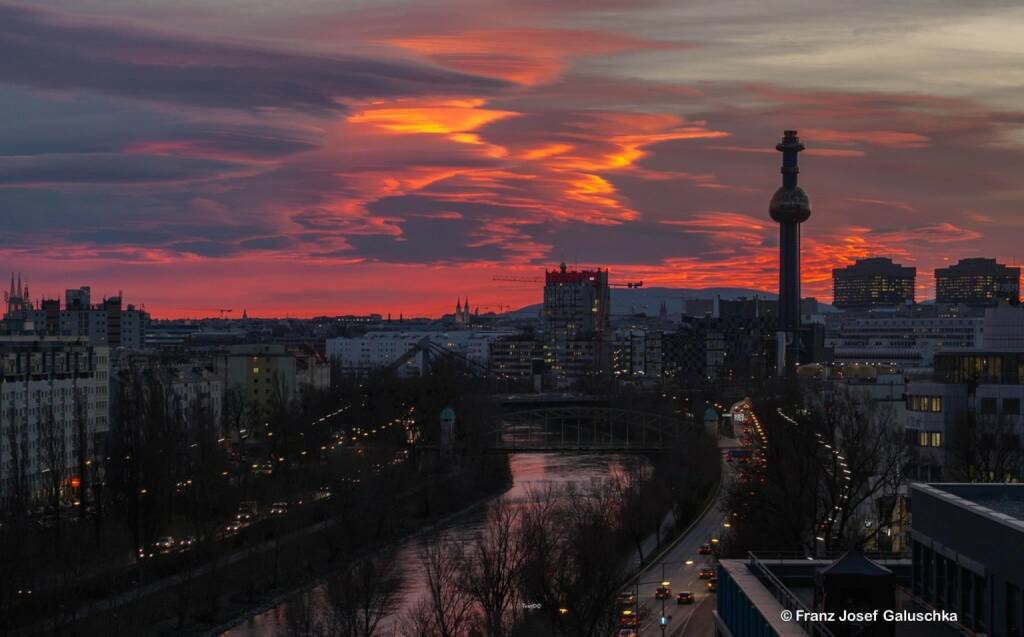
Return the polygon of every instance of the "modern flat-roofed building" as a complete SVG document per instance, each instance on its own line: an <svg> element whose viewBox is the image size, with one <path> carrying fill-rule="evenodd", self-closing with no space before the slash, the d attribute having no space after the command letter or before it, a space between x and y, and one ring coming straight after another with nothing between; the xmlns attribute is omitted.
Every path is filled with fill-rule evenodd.
<svg viewBox="0 0 1024 637"><path fill-rule="evenodd" d="M991 258L969 258L960 260L957 264L935 270L936 303L964 304L974 306L994 306L1001 300L1018 304L1020 295L1020 268L1003 265Z"/></svg>
<svg viewBox="0 0 1024 637"><path fill-rule="evenodd" d="M961 630L939 611L933 611L921 600L907 593L913 577L911 560L890 555L866 555L852 551L832 559L784 557L751 553L744 559L720 559L717 568L717 589L713 617L716 637L851 637L855 635L878 637L953 637L962 635ZM879 621L870 622L845 622L824 620L824 612L835 612L837 619L844 610L860 612L876 610L880 613ZM880 614L886 612L919 614L920 621L886 621Z"/></svg>
<svg viewBox="0 0 1024 637"><path fill-rule="evenodd" d="M912 484L910 488L911 508L911 533L913 565L913 594L935 608L957 612L959 623L974 633L998 636L1018 636L1024 633L1024 525L1024 485L1018 484Z"/></svg>
<svg viewBox="0 0 1024 637"><path fill-rule="evenodd" d="M826 316L825 346L831 349L834 362L849 364L871 364L895 367L909 374L930 375L936 352L952 349L970 349L982 345L983 329L983 318L975 316L924 315L918 312L873 312L851 314L843 313Z"/></svg>
<svg viewBox="0 0 1024 637"><path fill-rule="evenodd" d="M59 338L11 337L0 339L0 506L26 505L53 498L55 490L62 501L82 496L75 489L87 482L79 475L80 465L86 461L92 466L98 439L109 430L109 348L91 345L81 338ZM72 481L78 476L78 487Z"/></svg>
<svg viewBox="0 0 1024 637"><path fill-rule="evenodd" d="M1004 450L1014 451L1024 446L1024 347L1010 318L1001 316L1005 330L991 329L999 349L988 347L989 333L987 328L984 347L940 351L934 355L934 371L930 378L913 380L907 383L904 425L910 443L918 448L911 478L929 481L957 479L1020 480L1024 477L1016 463L1000 461ZM993 324L988 320L999 308L990 308L986 320L986 328ZM1023 308L1013 307L1017 314L1024 316ZM992 475L976 475L978 470Z"/></svg>
<svg viewBox="0 0 1024 637"><path fill-rule="evenodd" d="M915 302L915 286L916 268L896 264L889 258L875 257L857 260L853 265L833 270L833 282L834 286L833 305L841 309L868 309L874 307L888 307Z"/></svg>

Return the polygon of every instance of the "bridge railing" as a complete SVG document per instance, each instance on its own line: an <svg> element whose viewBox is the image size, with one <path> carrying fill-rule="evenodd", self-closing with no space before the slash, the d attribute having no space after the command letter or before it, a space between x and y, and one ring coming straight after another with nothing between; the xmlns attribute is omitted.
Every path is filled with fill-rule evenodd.
<svg viewBox="0 0 1024 637"><path fill-rule="evenodd" d="M634 448L659 449L671 446L678 438L682 424L679 420L652 413L621 409L586 407L571 408L541 408L509 413L501 418L501 425L493 430L495 446L508 449L591 449Z"/></svg>

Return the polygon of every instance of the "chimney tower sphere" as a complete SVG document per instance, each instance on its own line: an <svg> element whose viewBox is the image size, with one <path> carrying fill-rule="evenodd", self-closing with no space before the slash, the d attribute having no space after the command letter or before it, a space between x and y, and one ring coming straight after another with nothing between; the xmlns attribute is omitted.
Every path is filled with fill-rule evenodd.
<svg viewBox="0 0 1024 637"><path fill-rule="evenodd" d="M798 138L796 130L786 130L781 142L776 145L776 149L783 153L783 164L780 171L783 176L783 184L774 194L769 205L770 218L779 223L801 223L807 220L811 213L810 199L803 189L797 185L797 177L799 173L797 162L797 154L805 148Z"/></svg>

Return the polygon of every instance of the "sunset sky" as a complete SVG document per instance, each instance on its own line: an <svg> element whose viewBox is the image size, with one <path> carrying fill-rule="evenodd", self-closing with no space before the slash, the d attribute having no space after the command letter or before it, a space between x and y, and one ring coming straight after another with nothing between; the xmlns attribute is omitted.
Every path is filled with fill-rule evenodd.
<svg viewBox="0 0 1024 637"><path fill-rule="evenodd" d="M814 214L803 226L803 291L830 300L831 269L865 255L887 256L918 269L919 299L932 296L932 270L964 256L1024 257L1024 7L1019 1L905 0L507 0L37 0L30 5L0 2L0 268L22 272L36 297L90 284L97 295L123 293L159 317L209 315L224 307L263 316L377 312L434 315L450 311L459 295L488 308L538 302L540 286L492 281L493 276L537 276L560 261L611 268L612 278L672 287L743 286L775 291L778 229L767 216L767 202L780 181L775 145L784 128L798 128L803 142L801 183L811 196Z"/></svg>

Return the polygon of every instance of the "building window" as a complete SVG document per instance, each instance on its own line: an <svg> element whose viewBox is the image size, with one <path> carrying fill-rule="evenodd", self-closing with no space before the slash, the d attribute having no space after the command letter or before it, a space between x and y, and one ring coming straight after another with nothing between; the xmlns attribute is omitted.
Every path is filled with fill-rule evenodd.
<svg viewBox="0 0 1024 637"><path fill-rule="evenodd" d="M980 413L984 415L995 415L997 412L997 400L993 397L980 398Z"/></svg>
<svg viewBox="0 0 1024 637"><path fill-rule="evenodd" d="M911 411L926 412L932 412L937 413L942 411L942 400L941 396L934 396L912 395L907 398L907 409Z"/></svg>
<svg viewBox="0 0 1024 637"><path fill-rule="evenodd" d="M1019 398L1008 398L1003 400L1003 413L1009 415L1020 415L1021 402Z"/></svg>
<svg viewBox="0 0 1024 637"><path fill-rule="evenodd" d="M942 434L939 432L930 432L930 447L941 447L941 442Z"/></svg>

